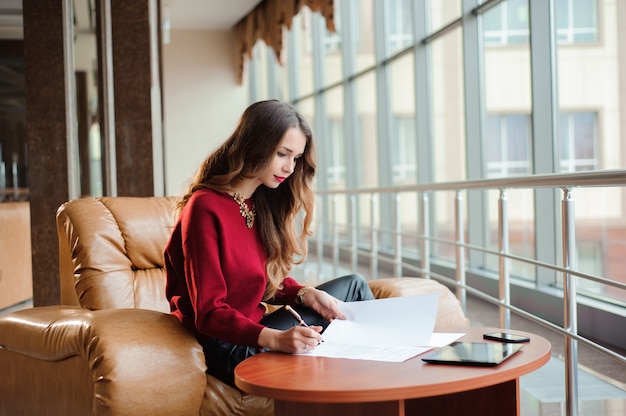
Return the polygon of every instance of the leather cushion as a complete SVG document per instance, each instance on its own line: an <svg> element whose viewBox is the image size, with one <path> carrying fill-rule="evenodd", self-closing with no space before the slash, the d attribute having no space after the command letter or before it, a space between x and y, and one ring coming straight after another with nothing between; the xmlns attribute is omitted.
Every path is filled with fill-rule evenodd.
<svg viewBox="0 0 626 416"><path fill-rule="evenodd" d="M370 288L376 298L381 298L407 296L430 293L440 293L439 299L436 323L434 328L436 331L445 329L462 328L469 326L469 321L464 314L459 301L447 287L440 283L434 280L414 277L392 277L369 281Z"/></svg>

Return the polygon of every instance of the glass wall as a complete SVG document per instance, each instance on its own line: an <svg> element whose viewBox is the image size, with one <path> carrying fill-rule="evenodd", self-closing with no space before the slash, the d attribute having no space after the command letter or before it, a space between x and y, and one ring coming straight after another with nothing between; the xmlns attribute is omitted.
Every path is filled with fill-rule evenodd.
<svg viewBox="0 0 626 416"><path fill-rule="evenodd" d="M267 70L277 63L255 49L255 63L249 66L250 86L257 86L252 99L288 97L309 119L316 135L319 155L317 189L336 190L409 185L626 168L626 129L624 47L626 32L626 3L613 0L553 0L553 10L544 0L504 0L485 7L467 0L424 1L402 0L335 0L335 32L329 32L321 16L304 7L287 35L284 68ZM621 265L626 244L626 196L623 188L574 189L576 212L576 245L579 271L624 281ZM543 244L560 240L560 224L552 219L559 210L560 196L550 199L532 189L507 192L511 254L561 263L558 246L546 255ZM483 225L468 228L466 239L497 250L497 191L484 195L484 203L467 202L465 218ZM389 201L372 202L359 196L357 209L350 212L349 201L339 201L337 209L346 224L354 211L361 226L374 222L389 229ZM454 238L454 192L442 192L431 199L436 228L431 232L437 237ZM560 286L558 273L542 276L535 267L512 261L511 277L540 289ZM592 282L578 285L580 295L626 305L626 294ZM402 205L414 208L401 214L404 230L417 230L418 203L401 193ZM485 256L467 256L470 270L497 271L498 261ZM430 261L445 264L454 259L454 250L435 243ZM271 74L280 74L281 90L272 91ZM414 242L407 245L405 256L420 256ZM359 235L359 244L366 248L370 243L368 234ZM349 239L347 228L341 238Z"/></svg>
<svg viewBox="0 0 626 416"><path fill-rule="evenodd" d="M625 3L619 1L595 0L576 1L557 0L555 6L558 45L557 50L559 121L558 119L558 140L559 172L573 172L612 169L621 169L625 168L624 129L624 61L626 24L619 14ZM626 199L625 188L575 189L576 211L576 247L579 269L584 272L623 281L623 253L626 246L626 220L624 214ZM626 294L598 283L580 280L578 287L579 292L605 300L625 302Z"/></svg>
<svg viewBox="0 0 626 416"><path fill-rule="evenodd" d="M496 178L529 175L533 173L532 100L531 55L529 39L529 0L510 0L501 3L484 12L480 17L482 28L481 38L483 47L481 59L484 67L484 92L485 126L484 130L485 158L484 174L488 178ZM507 192L506 196L511 211L509 215L510 253L533 258L535 250L534 239L534 196L532 190L516 190ZM496 189L488 194L489 247L495 251L498 247L497 218L499 193ZM534 282L536 275L534 268L525 263L511 261L511 273L520 278ZM498 259L493 255L487 259L486 266L487 270L498 270Z"/></svg>

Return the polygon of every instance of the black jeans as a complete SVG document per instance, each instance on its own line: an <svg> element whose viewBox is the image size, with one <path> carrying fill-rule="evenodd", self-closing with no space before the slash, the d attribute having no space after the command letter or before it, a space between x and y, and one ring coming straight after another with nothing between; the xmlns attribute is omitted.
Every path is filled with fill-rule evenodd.
<svg viewBox="0 0 626 416"><path fill-rule="evenodd" d="M234 369L243 360L265 350L257 348L237 345L214 339L203 345L208 373L234 387ZM353 274L335 279L315 287L318 289L323 290L340 300L346 302L375 299L366 280L359 275ZM277 329L285 330L298 324L290 313L283 308L263 317L260 323L265 326ZM329 322L311 308L296 306L294 308L299 312L305 322L310 325L322 326L325 330Z"/></svg>

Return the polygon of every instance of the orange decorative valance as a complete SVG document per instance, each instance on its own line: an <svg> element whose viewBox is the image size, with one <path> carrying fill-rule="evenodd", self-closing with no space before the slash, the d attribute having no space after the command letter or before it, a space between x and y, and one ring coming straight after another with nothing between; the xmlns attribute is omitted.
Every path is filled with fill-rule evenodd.
<svg viewBox="0 0 626 416"><path fill-rule="evenodd" d="M245 58L252 59L252 50L258 40L262 39L266 44L274 50L278 62L282 63L282 54L283 43L282 39L284 27L290 30L292 26L293 17L298 14L303 6L307 6L314 12L320 12L325 19L327 28L330 32L335 32L334 17L334 0L262 0L249 14L236 24L234 28L237 38L238 80L240 84L243 83Z"/></svg>

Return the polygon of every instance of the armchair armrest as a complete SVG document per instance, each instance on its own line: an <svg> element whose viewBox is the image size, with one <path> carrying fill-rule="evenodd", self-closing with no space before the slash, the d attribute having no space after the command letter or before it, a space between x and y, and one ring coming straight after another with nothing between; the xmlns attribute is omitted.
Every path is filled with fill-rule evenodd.
<svg viewBox="0 0 626 416"><path fill-rule="evenodd" d="M72 357L82 357L90 373L93 384L93 414L155 415L188 414L198 414L206 386L205 362L202 349L193 336L186 331L173 316L156 311L137 309L113 309L92 311L76 307L60 306L50 306L21 310L0 318L0 349L49 362L60 362ZM168 400L155 400L155 397L166 397ZM62 383L62 380L46 380L49 382ZM59 374L60 378L71 376L67 374Z"/></svg>

